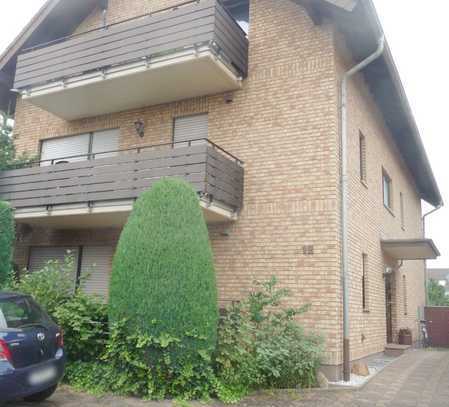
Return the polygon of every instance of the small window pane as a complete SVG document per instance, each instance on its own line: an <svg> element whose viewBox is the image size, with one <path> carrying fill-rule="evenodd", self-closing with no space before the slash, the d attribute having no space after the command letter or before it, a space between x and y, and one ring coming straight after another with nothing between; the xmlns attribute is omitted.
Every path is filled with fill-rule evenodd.
<svg viewBox="0 0 449 407"><path fill-rule="evenodd" d="M392 209L392 202L391 179L385 172L383 175L383 194L384 204L387 208Z"/></svg>
<svg viewBox="0 0 449 407"><path fill-rule="evenodd" d="M404 196L402 192L400 194L400 209L401 223L401 227L404 228L405 228L405 215L404 200Z"/></svg>
<svg viewBox="0 0 449 407"><path fill-rule="evenodd" d="M359 139L359 145L360 173L360 177L362 181L366 182L367 180L367 173L366 152L366 139L364 135L360 132Z"/></svg>
<svg viewBox="0 0 449 407"><path fill-rule="evenodd" d="M362 306L364 311L368 310L368 282L367 261L368 257L366 254L362 254Z"/></svg>

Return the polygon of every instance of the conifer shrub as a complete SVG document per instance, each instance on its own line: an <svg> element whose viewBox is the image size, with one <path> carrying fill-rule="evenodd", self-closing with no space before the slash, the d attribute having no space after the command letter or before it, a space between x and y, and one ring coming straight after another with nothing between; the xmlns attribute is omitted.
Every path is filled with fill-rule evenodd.
<svg viewBox="0 0 449 407"><path fill-rule="evenodd" d="M157 337L165 336L178 339L179 345L171 356L173 363L208 359L216 346L218 313L217 308L217 294L212 252L209 241L208 231L196 193L188 183L177 179L164 179L142 194L136 202L133 210L122 232L113 262L110 292L109 315L110 324L126 320L128 333L132 334L136 332ZM149 359L154 360L157 355L149 353Z"/></svg>
<svg viewBox="0 0 449 407"><path fill-rule="evenodd" d="M0 288L9 283L12 276L13 246L15 238L15 228L12 208L5 202L0 201Z"/></svg>

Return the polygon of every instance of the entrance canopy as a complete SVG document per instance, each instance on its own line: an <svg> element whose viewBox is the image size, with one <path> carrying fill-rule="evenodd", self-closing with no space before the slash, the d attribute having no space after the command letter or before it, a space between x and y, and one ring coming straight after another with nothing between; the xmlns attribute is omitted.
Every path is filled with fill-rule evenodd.
<svg viewBox="0 0 449 407"><path fill-rule="evenodd" d="M382 250L391 257L398 260L433 260L439 257L440 253L432 239L406 239L404 240L398 239L396 240L385 240L381 241Z"/></svg>

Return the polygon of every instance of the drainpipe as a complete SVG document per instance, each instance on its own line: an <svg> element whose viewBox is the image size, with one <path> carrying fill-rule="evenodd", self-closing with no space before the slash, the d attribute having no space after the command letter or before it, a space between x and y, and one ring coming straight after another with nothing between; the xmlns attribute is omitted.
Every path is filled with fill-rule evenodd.
<svg viewBox="0 0 449 407"><path fill-rule="evenodd" d="M350 381L350 341L349 306L349 281L348 238L348 227L347 223L348 215L348 160L347 156L348 148L347 109L347 87L349 79L380 57L383 53L385 46L385 38L383 34L379 41L377 50L371 55L348 71L344 74L341 86L341 124L342 128L341 133L341 224L342 254L342 268L341 272L342 276L343 304L343 372L345 381Z"/></svg>
<svg viewBox="0 0 449 407"><path fill-rule="evenodd" d="M425 239L426 235L426 218L432 214L439 210L445 205L442 201L440 204L430 211L426 213L422 216L422 222L423 236ZM425 277L424 275L425 297L425 304L427 307L429 303L428 286L428 277L427 264L427 260L424 260L424 271Z"/></svg>

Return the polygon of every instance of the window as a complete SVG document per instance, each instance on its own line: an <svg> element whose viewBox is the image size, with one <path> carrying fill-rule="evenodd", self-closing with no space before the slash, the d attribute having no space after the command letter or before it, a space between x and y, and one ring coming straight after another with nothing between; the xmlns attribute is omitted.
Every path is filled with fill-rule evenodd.
<svg viewBox="0 0 449 407"><path fill-rule="evenodd" d="M400 194L400 211L401 225L402 229L405 229L405 215L404 200L404 196L402 192Z"/></svg>
<svg viewBox="0 0 449 407"><path fill-rule="evenodd" d="M37 305L34 301L26 297L18 297L16 298L12 298L0 301L0 329L19 329L29 325L37 325L50 322L47 317Z"/></svg>
<svg viewBox="0 0 449 407"><path fill-rule="evenodd" d="M407 284L406 277L407 276L403 275L402 283L403 287L403 301L404 311L404 315L408 315L408 303L407 288Z"/></svg>
<svg viewBox="0 0 449 407"><path fill-rule="evenodd" d="M384 170L383 173L383 198L384 206L389 209L392 210L393 206L392 195L392 181L389 175Z"/></svg>
<svg viewBox="0 0 449 407"><path fill-rule="evenodd" d="M104 158L116 155L117 153L110 153L119 149L119 129L113 130L109 130L56 138L43 140L41 144L41 166L46 166L71 162L83 161L92 157L97 158Z"/></svg>
<svg viewBox="0 0 449 407"><path fill-rule="evenodd" d="M29 264L28 269L32 272L36 272L44 268L49 261L57 261L62 265L66 256L70 253L74 258L73 269L69 271L73 274L73 280L74 288L81 278L81 288L87 294L97 295L104 298L108 298L109 288L109 283L112 266L112 261L114 250L113 246L81 246L79 247L32 247L30 251Z"/></svg>
<svg viewBox="0 0 449 407"><path fill-rule="evenodd" d="M360 132L359 135L359 149L360 171L360 178L363 183L367 183L367 173L366 152L366 139L362 132Z"/></svg>
<svg viewBox="0 0 449 407"><path fill-rule="evenodd" d="M368 258L367 254L362 254L362 303L363 311L366 311L365 312L369 310L368 297L368 266L367 262Z"/></svg>
<svg viewBox="0 0 449 407"><path fill-rule="evenodd" d="M208 114L201 114L197 115L187 116L175 118L174 123L174 127L173 142L179 147L187 146L188 142L195 141L191 144L197 144L204 143L208 136Z"/></svg>

